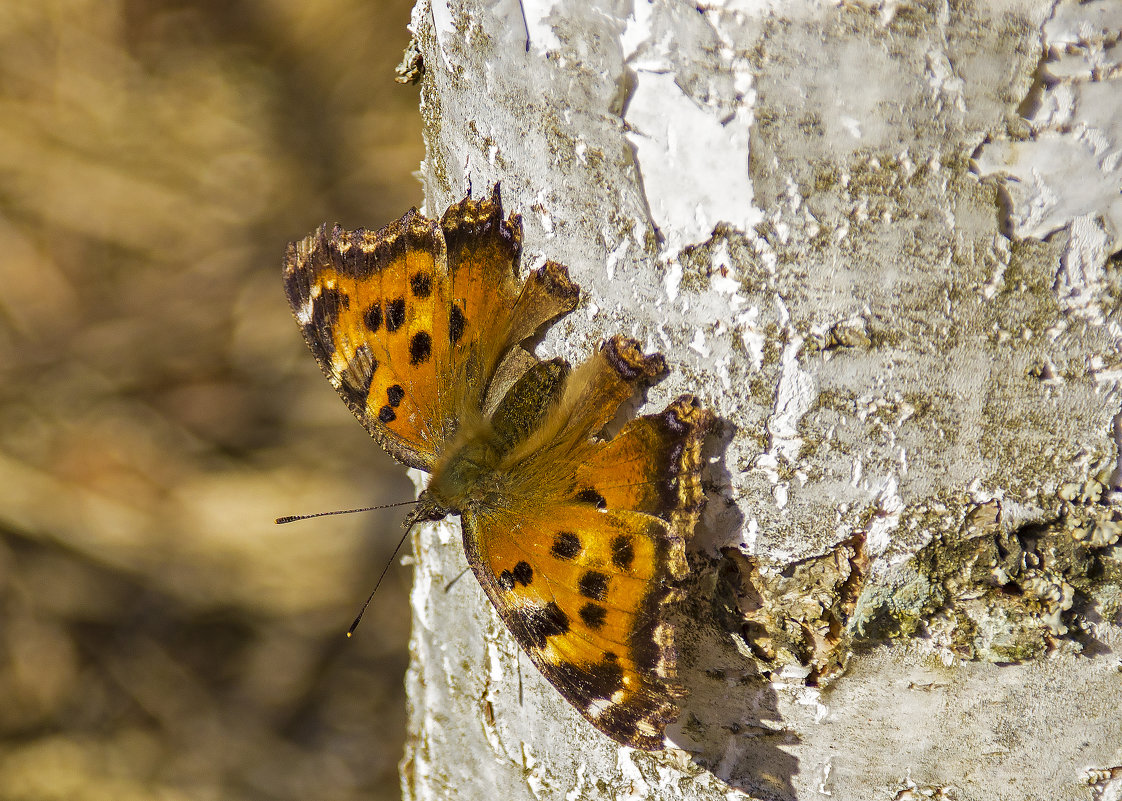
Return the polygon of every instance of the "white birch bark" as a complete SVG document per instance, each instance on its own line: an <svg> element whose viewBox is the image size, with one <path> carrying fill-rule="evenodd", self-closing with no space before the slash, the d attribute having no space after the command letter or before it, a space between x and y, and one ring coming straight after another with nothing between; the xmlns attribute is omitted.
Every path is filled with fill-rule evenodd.
<svg viewBox="0 0 1122 801"><path fill-rule="evenodd" d="M584 723L521 655L468 573L455 522L416 530L409 742L402 781L408 799L837 798L1116 799L1122 791L1122 557L1111 489L1118 470L1120 353L1118 252L1122 229L1122 2L843 2L722 0L704 4L663 1L421 0L412 20L424 59L425 181L429 213L501 180L505 206L524 215L526 267L545 257L565 263L584 293L581 307L546 334L537 353L580 362L601 338L622 332L665 354L673 372L648 393L639 411L657 410L683 391L699 394L724 421L709 445L709 508L692 546L696 579L679 620L688 702L663 754L623 750Z"/></svg>

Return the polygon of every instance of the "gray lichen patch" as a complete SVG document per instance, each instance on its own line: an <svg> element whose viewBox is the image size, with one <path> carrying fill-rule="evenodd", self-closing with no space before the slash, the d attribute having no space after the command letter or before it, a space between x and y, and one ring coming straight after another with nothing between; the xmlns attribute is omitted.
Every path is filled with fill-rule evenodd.
<svg viewBox="0 0 1122 801"><path fill-rule="evenodd" d="M1058 651L1077 653L1096 651L1096 627L1100 622L1117 623L1122 613L1122 509L1104 486L1105 474L1079 485L1066 485L1056 494L1050 519L1010 530L1003 525L1001 507L996 501L975 505L964 514L932 508L918 517L935 526L935 537L909 561L875 582L868 581L872 569L863 533L849 537L824 554L777 567L726 548L719 566L714 608L736 645L766 675L796 664L806 669L806 683L817 684L837 678L854 652L898 639L919 638L944 659L1003 663L1024 662Z"/></svg>
<svg viewBox="0 0 1122 801"><path fill-rule="evenodd" d="M998 523L963 532L956 538L942 538L919 552L913 566L932 588L922 619L933 641L961 659L1013 662L1036 658L1054 650L1081 651L1094 637L1093 617L1114 620L1120 611L1117 602L1120 577L1118 557L1122 552L1110 546L1117 542L1119 510L1112 505L1102 505L1097 498L1061 500L1055 516L1046 522L1004 532ZM1102 486L1092 479L1086 486ZM892 624L883 621L888 632Z"/></svg>
<svg viewBox="0 0 1122 801"><path fill-rule="evenodd" d="M738 649L756 661L761 673L765 674L793 663L808 668L807 681L813 683L838 671L845 662L848 623L868 574L869 563L863 535L856 535L839 544L826 555L798 561L779 569L770 567L733 549L726 549L718 574L719 598L717 610Z"/></svg>
<svg viewBox="0 0 1122 801"><path fill-rule="evenodd" d="M719 223L706 241L683 248L677 259L682 267L681 290L699 292L712 288L713 280L725 274L719 265L724 260L735 266L741 290L752 301L763 302L765 295L758 294L774 288L775 271L762 258L750 235L724 223Z"/></svg>
<svg viewBox="0 0 1122 801"><path fill-rule="evenodd" d="M1091 479L1080 496L1061 500L1052 520L1005 533L996 525L982 528L980 535L933 543L918 554L914 566L935 588L931 596L933 628L931 635L959 658L1006 662L1035 658L1055 649L1083 650L1094 638L1093 619L1115 620L1122 611L1118 601L1122 577L1122 549L1117 548L1120 512L1116 505L1100 503L1101 483Z"/></svg>

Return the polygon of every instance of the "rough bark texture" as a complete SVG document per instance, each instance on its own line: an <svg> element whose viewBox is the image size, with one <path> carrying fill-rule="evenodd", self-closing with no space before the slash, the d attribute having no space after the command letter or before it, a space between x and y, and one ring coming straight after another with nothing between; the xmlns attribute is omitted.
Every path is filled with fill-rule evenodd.
<svg viewBox="0 0 1122 801"><path fill-rule="evenodd" d="M527 265L542 256L566 263L585 294L580 308L543 337L537 352L579 362L602 337L624 332L665 353L674 372L647 394L642 410L657 409L683 391L701 395L723 420L709 447L709 508L693 545L694 580L679 619L688 702L669 736L676 748L654 756L620 749L582 721L519 653L465 568L455 523L418 529L410 692L412 737L402 772L407 799L438 798L860 798L1065 799L1118 797L1122 760L1122 552L1113 490L1118 473L1119 268L1122 83L1118 77L1122 3L758 2L691 3L422 0L412 21L424 62L425 180L429 211L500 180L507 207L524 215Z"/></svg>

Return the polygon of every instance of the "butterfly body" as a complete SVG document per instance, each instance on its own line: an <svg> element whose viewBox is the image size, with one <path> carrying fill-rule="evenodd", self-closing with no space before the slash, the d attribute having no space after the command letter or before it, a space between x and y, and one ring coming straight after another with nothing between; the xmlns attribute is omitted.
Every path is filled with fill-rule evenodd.
<svg viewBox="0 0 1122 801"><path fill-rule="evenodd" d="M635 341L615 336L574 371L561 360L538 361L519 345L545 323L575 308L579 292L563 266L549 262L519 282L516 272L521 248L520 218L503 219L497 188L490 199L455 203L438 222L412 211L377 233L325 228L288 249L285 272L286 292L309 345L328 378L371 434L398 460L433 474L406 524L459 514L468 562L495 609L536 666L587 719L618 742L649 750L663 747L663 729L678 713L676 653L665 607L678 596L672 582L686 574L684 547L704 500L699 481L701 443L712 417L692 396L681 396L661 413L633 419L612 439L600 436L623 402L667 369L660 354L644 355Z"/></svg>

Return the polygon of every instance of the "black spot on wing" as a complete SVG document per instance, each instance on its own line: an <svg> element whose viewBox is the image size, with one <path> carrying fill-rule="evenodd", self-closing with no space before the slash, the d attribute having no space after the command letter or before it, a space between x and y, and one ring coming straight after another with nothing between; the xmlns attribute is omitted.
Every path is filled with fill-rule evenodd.
<svg viewBox="0 0 1122 801"><path fill-rule="evenodd" d="M366 311L363 318L366 328L371 332L377 332L381 327L383 320L383 314L381 304L376 302Z"/></svg>
<svg viewBox="0 0 1122 801"><path fill-rule="evenodd" d="M541 607L535 606L518 609L511 619L511 628L517 640L538 648L544 648L548 637L564 634L569 631L570 623L568 616L552 601Z"/></svg>
<svg viewBox="0 0 1122 801"><path fill-rule="evenodd" d="M528 586L532 582L534 573L530 564L524 561L520 561L515 566L512 572L513 577L516 581L524 586Z"/></svg>
<svg viewBox="0 0 1122 801"><path fill-rule="evenodd" d="M405 395L403 388L399 385L395 384L387 388L386 392L388 404L392 407L397 408L400 404Z"/></svg>
<svg viewBox="0 0 1122 801"><path fill-rule="evenodd" d="M561 532L557 534L551 549L551 554L559 559L568 561L576 557L582 551L582 546L579 538L574 534L570 532Z"/></svg>
<svg viewBox="0 0 1122 801"><path fill-rule="evenodd" d="M583 574L578 582L579 591L586 597L595 600L603 600L606 595L609 578L606 574L590 570Z"/></svg>
<svg viewBox="0 0 1122 801"><path fill-rule="evenodd" d="M412 338L410 344L410 363L414 365L423 364L431 357L432 347L431 335L425 331L418 331Z"/></svg>
<svg viewBox="0 0 1122 801"><path fill-rule="evenodd" d="M449 327L449 336L451 344L457 344L462 337L466 323L466 319L461 309L457 305L453 304L451 308Z"/></svg>
<svg viewBox="0 0 1122 801"><path fill-rule="evenodd" d="M619 535L613 541L611 545L611 557L613 565L622 570L628 570L634 559L634 548L631 538L625 535Z"/></svg>
<svg viewBox="0 0 1122 801"><path fill-rule="evenodd" d="M388 424L396 419L396 414L393 408L387 404L382 406L379 411L378 416L379 421L384 424Z"/></svg>
<svg viewBox="0 0 1122 801"><path fill-rule="evenodd" d="M421 299L429 297L432 290L432 279L430 274L425 272L413 274L410 280L410 285L412 293L415 297Z"/></svg>
<svg viewBox="0 0 1122 801"><path fill-rule="evenodd" d="M591 488L586 488L579 491L576 496L577 500L583 503L588 503L594 505L600 509L606 508L606 499L599 493Z"/></svg>
<svg viewBox="0 0 1122 801"><path fill-rule="evenodd" d="M531 565L524 561L520 561L514 566L513 570L503 570L498 577L498 582L501 588L507 591L512 590L517 582L523 586L528 586L533 580L534 573Z"/></svg>
<svg viewBox="0 0 1122 801"><path fill-rule="evenodd" d="M386 309L385 320L386 330L391 333L396 331L404 324L406 315L404 298L396 298L389 303Z"/></svg>
<svg viewBox="0 0 1122 801"><path fill-rule="evenodd" d="M598 630L603 626L606 616L606 608L597 604L585 603L578 612L581 619L586 625L594 630Z"/></svg>

